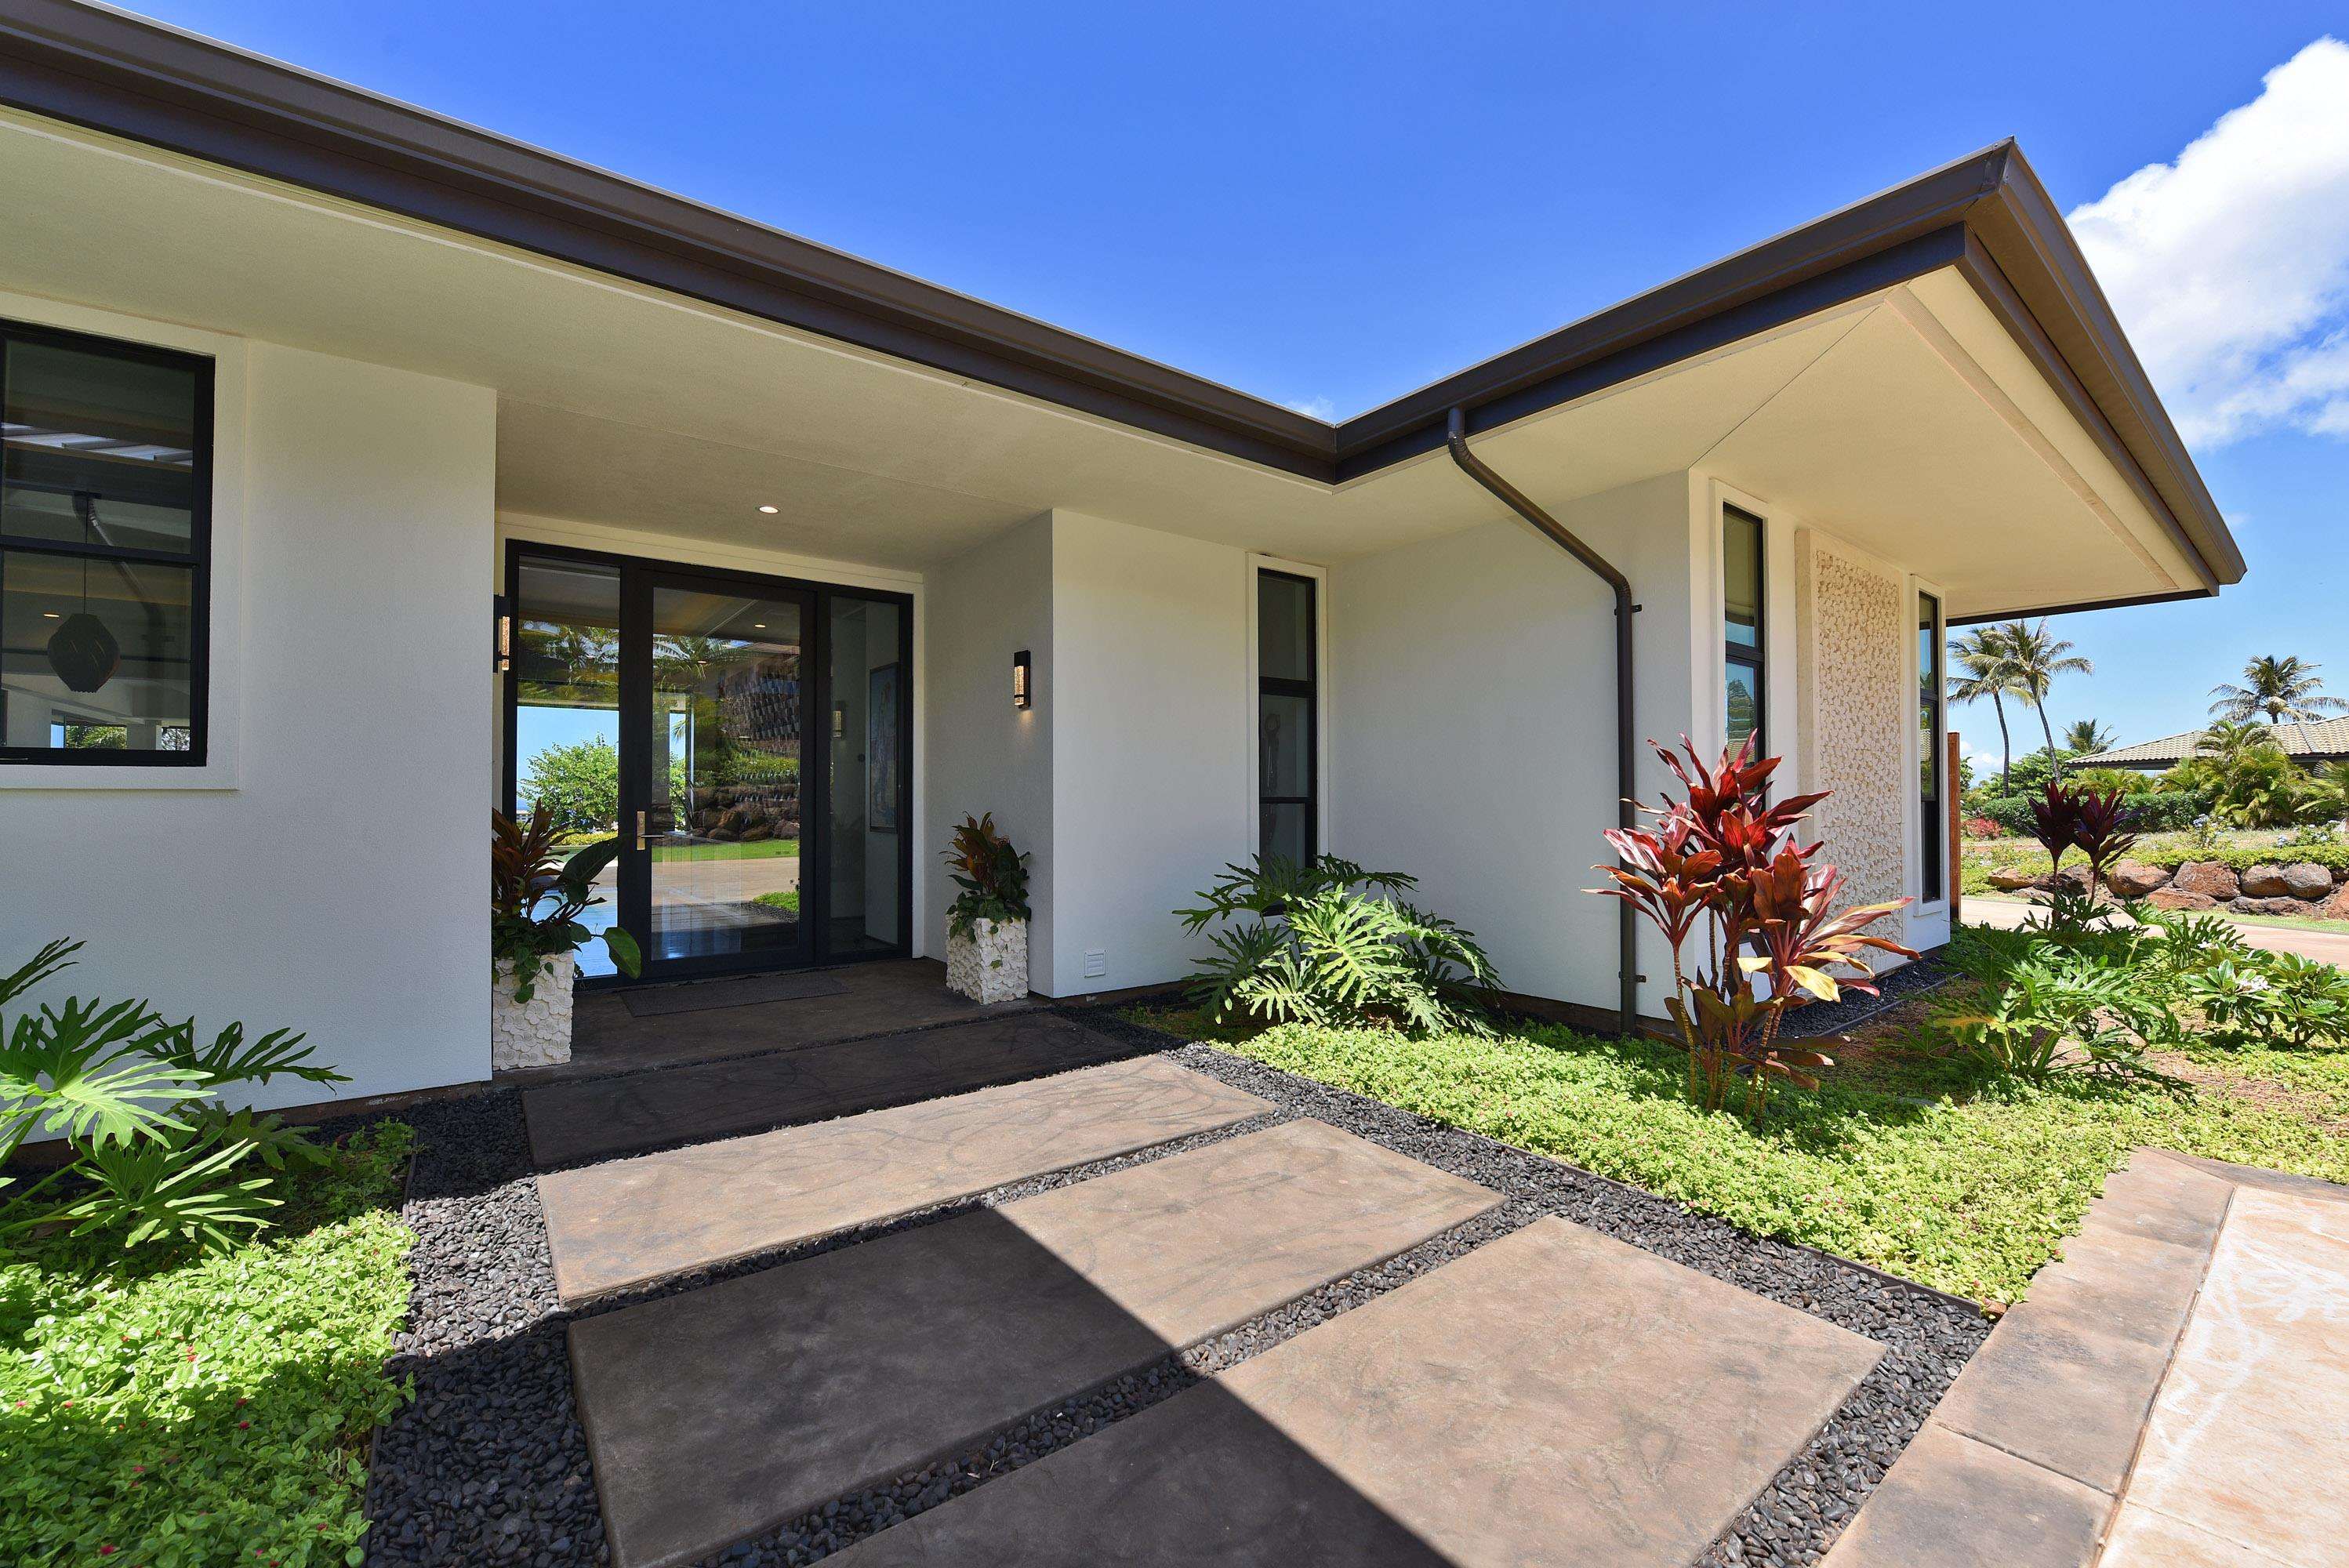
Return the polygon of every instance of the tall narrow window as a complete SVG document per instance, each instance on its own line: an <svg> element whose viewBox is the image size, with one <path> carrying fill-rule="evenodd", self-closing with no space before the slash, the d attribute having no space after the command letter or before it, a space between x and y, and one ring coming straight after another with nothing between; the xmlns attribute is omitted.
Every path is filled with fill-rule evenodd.
<svg viewBox="0 0 2349 1568"><path fill-rule="evenodd" d="M1757 751L1766 744L1764 667L1764 527L1762 520L1733 506L1723 511L1723 621L1725 667L1725 736L1730 746L1751 738Z"/></svg>
<svg viewBox="0 0 2349 1568"><path fill-rule="evenodd" d="M203 760L212 367L208 360L106 340L0 324L0 761L196 766Z"/></svg>
<svg viewBox="0 0 2349 1568"><path fill-rule="evenodd" d="M1259 851L1302 864L1318 852L1318 639L1314 580L1267 570L1258 573L1258 737Z"/></svg>
<svg viewBox="0 0 2349 1568"><path fill-rule="evenodd" d="M1918 598L1920 691L1919 705L1920 784L1920 861L1923 901L1932 902L1943 897L1945 833L1949 830L1941 809L1944 744L1941 717L1942 669L1940 602L1935 595L1920 592Z"/></svg>

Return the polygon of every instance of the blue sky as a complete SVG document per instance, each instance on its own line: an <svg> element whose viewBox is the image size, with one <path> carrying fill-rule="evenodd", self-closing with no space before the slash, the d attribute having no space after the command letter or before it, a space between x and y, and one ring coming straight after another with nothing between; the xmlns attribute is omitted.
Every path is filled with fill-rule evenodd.
<svg viewBox="0 0 2349 1568"><path fill-rule="evenodd" d="M1324 416L1350 413L2011 133L2067 210L2092 203L2083 237L2251 559L2251 577L2219 601L2105 613L2057 622L2099 668L2056 688L2055 721L2093 715L2136 740L2199 723L2207 690L2256 653L2309 657L2349 696L2343 532L2349 528L2349 49L2310 46L2349 34L2349 10L2296 4L2041 5L2003 17L1902 6L1064 5L914 5L495 4L146 0L146 13L592 161ZM1971 751L1995 738L1988 712L1959 713Z"/></svg>

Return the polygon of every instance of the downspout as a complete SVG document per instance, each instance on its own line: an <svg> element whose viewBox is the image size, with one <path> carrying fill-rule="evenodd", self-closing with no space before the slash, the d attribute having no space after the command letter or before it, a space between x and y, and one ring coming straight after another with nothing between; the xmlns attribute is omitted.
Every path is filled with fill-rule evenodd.
<svg viewBox="0 0 2349 1568"><path fill-rule="evenodd" d="M1524 520L1606 583L1614 595L1616 645L1616 742L1619 827L1635 827L1634 655L1633 615L1637 611L1628 577L1474 454L1467 442L1465 409L1454 407L1448 416L1447 445L1456 465ZM1619 903L1619 1029L1626 1037L1638 1035L1637 1006L1636 911L1628 903Z"/></svg>

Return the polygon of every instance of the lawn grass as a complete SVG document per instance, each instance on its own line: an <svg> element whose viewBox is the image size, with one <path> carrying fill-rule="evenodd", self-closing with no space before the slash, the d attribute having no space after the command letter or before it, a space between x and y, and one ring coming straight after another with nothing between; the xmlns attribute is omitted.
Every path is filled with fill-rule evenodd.
<svg viewBox="0 0 2349 1568"><path fill-rule="evenodd" d="M797 858L800 854L800 841L796 837L752 841L726 841L672 846L655 846L650 852L655 861L694 861L729 860L754 860L774 858Z"/></svg>
<svg viewBox="0 0 2349 1568"><path fill-rule="evenodd" d="M1733 1115L1697 1111L1682 1095L1682 1056L1659 1043L1599 1040L1552 1026L1512 1026L1495 1040L1452 1035L1414 1041L1392 1031L1285 1026L1261 1031L1198 1029L1192 1015L1159 1013L1145 1020L1193 1038L1216 1038L1232 1052L1615 1178L1726 1219L1755 1233L1805 1243L1978 1301L2011 1303L2080 1220L2107 1174L2145 1144L2349 1181L2349 1141L2332 1112L2349 1109L2349 1049L2214 1053L2218 1071L2293 1089L2274 1097L2236 1092L2212 1083L2193 1091L2116 1088L2072 1078L2040 1088L1983 1085L1961 1065L1927 1048L1922 1034L1833 1070L1820 1092L1782 1091L1760 1131Z"/></svg>
<svg viewBox="0 0 2349 1568"><path fill-rule="evenodd" d="M339 1150L326 1167L289 1177L279 1224L233 1252L206 1259L124 1253L87 1243L41 1244L0 1269L0 1563L29 1568L98 1563L162 1568L237 1563L299 1568L360 1562L367 1436L404 1398L382 1370L409 1300L405 1257L413 1240L395 1211L412 1138L404 1124L380 1123Z"/></svg>

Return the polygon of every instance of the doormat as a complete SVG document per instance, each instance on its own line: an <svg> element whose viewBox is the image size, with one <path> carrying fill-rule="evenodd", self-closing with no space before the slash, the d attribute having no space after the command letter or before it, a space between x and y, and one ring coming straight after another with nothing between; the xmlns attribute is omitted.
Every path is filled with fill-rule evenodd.
<svg viewBox="0 0 2349 1568"><path fill-rule="evenodd" d="M847 989L843 981L832 974L812 974L761 975L719 981L709 981L626 991L621 995L631 1015L638 1018L727 1008L842 994Z"/></svg>

